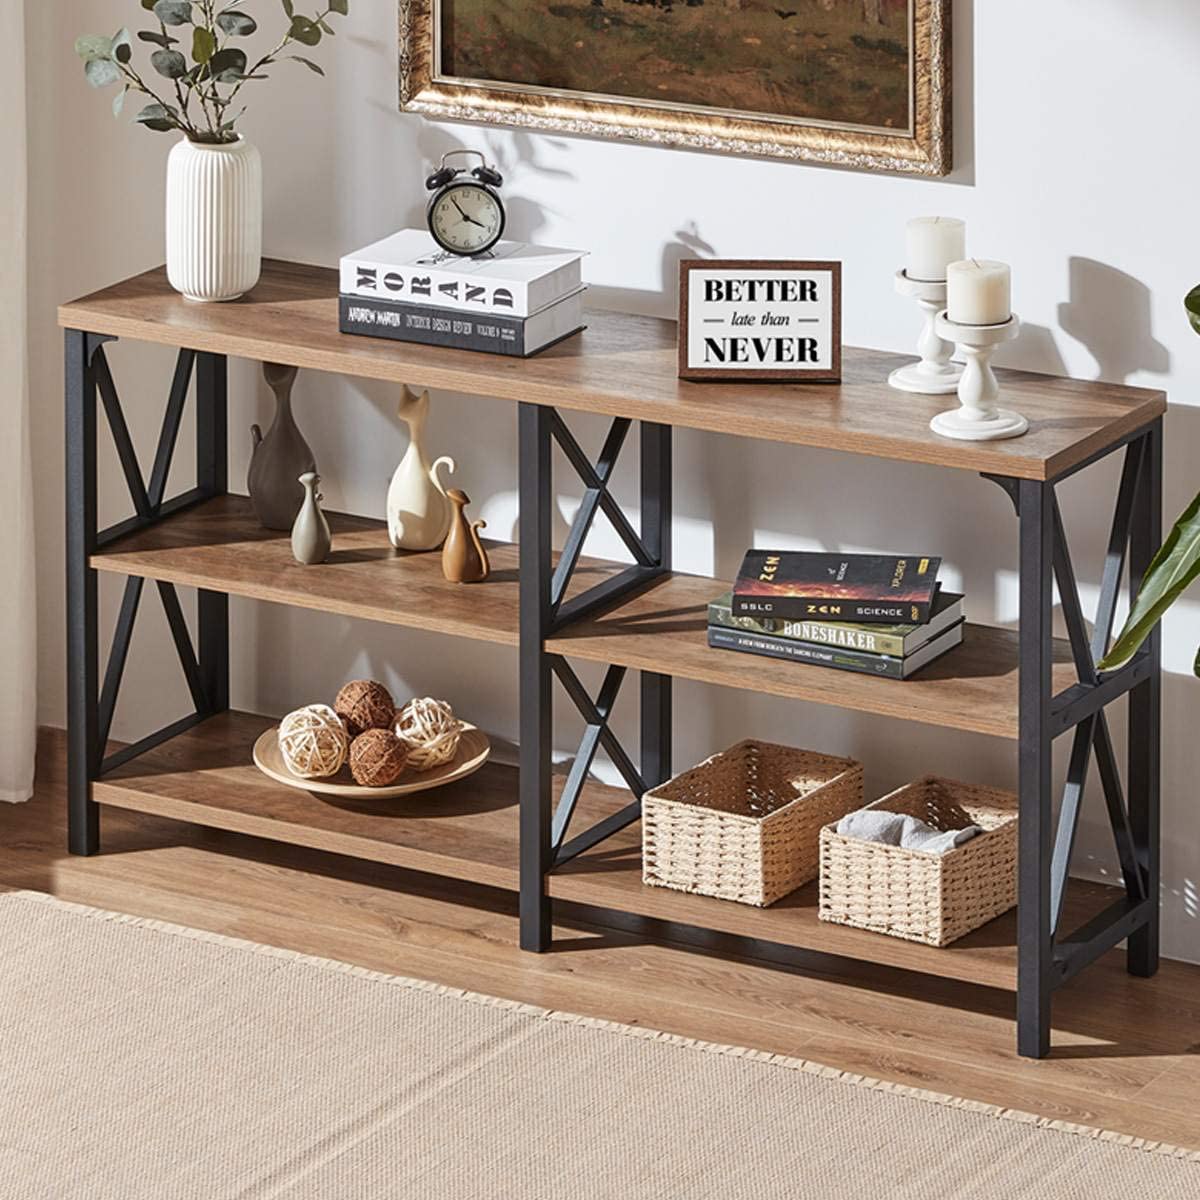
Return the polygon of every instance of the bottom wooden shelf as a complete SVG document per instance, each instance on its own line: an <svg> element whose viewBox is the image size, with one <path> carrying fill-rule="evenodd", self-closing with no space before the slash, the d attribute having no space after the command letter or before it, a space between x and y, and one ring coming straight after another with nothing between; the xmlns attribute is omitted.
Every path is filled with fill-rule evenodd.
<svg viewBox="0 0 1200 1200"><path fill-rule="evenodd" d="M332 800L279 785L262 775L250 760L253 743L271 720L233 711L211 719L115 771L94 786L98 803L511 890L518 888L517 772L513 766L491 763L470 779L416 796L366 804ZM550 895L581 904L989 986L1016 988L1016 919L1012 912L943 950L818 921L816 885L802 889L765 910L648 886L641 883L640 834L635 824L549 878ZM572 829L581 830L627 805L630 796L623 790L591 784L581 799ZM1066 928L1081 922L1116 896L1116 889L1075 882L1067 901Z"/></svg>

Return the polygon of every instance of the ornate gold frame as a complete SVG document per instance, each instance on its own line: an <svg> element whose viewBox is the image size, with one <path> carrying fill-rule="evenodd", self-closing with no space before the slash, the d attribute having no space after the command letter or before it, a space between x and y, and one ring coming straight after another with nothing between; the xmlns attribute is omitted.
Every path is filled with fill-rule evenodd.
<svg viewBox="0 0 1200 1200"><path fill-rule="evenodd" d="M442 77L439 73L436 14L440 0L399 0L400 109L432 117L746 155L790 159L838 166L930 176L946 175L951 169L951 0L911 0L914 24L912 76L913 129L903 133L801 121L797 119L618 98Z"/></svg>

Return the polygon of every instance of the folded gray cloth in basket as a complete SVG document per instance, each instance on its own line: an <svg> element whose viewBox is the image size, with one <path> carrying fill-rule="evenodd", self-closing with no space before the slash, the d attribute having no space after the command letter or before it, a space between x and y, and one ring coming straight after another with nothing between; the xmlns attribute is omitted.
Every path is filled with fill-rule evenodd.
<svg viewBox="0 0 1200 1200"><path fill-rule="evenodd" d="M912 816L880 810L867 809L849 813L838 822L837 831L841 835L875 843L897 846L937 854L944 854L983 832L981 827L973 825L957 830L941 831Z"/></svg>

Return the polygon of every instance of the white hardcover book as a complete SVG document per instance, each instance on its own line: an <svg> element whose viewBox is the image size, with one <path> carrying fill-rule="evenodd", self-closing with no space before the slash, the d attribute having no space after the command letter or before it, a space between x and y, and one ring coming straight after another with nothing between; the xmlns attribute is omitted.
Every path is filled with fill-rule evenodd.
<svg viewBox="0 0 1200 1200"><path fill-rule="evenodd" d="M341 259L340 291L347 296L524 317L534 314L577 290L582 283L581 264L585 252L543 247L512 241L501 241L488 255L472 258L453 255L441 249L427 231L412 229L400 232Z"/></svg>

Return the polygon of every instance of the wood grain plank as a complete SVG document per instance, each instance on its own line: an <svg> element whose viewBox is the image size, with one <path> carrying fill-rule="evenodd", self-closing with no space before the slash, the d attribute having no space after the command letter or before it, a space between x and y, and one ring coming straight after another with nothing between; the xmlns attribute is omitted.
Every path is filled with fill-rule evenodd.
<svg viewBox="0 0 1200 1200"><path fill-rule="evenodd" d="M237 303L202 306L188 303L171 290L160 268L61 307L60 325L121 337L359 377L440 388L501 400L520 401L794 444L1024 478L1050 479L1165 412L1164 393L1090 381L1066 380L1024 372L1002 372L1006 403L1030 418L1031 430L1025 437L1000 442L958 443L929 433L929 419L948 405L945 397L900 396L886 385L889 372L907 359L870 350L846 349L841 385L688 383L677 378L677 335L674 321L591 311L587 331L526 360L348 336L338 333L336 271L268 260L258 287Z"/></svg>
<svg viewBox="0 0 1200 1200"><path fill-rule="evenodd" d="M712 648L707 645L707 604L731 585L695 576L676 574L650 585L635 597L595 617L575 623L549 640L548 648L559 654L670 674L682 678L1006 738L1019 737L1017 698L1019 642L1017 632L967 624L962 644L904 682ZM1055 644L1055 691L1077 682L1066 641Z"/></svg>
<svg viewBox="0 0 1200 1200"><path fill-rule="evenodd" d="M518 643L519 592L517 548L511 544L487 541L493 571L486 584L468 586L447 582L442 572L440 551L419 554L393 550L383 521L336 513L327 513L334 538L333 550L327 562L307 567L294 561L289 534L260 526L246 497L229 495L209 500L113 542L90 559L97 570L160 580L308 609L512 646ZM580 562L570 594L600 582L623 569L618 565L587 557Z"/></svg>
<svg viewBox="0 0 1200 1200"><path fill-rule="evenodd" d="M259 526L245 497L223 495L118 540L91 558L97 570L144 577L266 601L516 647L519 617L518 548L509 544L489 543L494 569L486 584L467 587L445 581L438 553L406 554L392 550L382 521L330 513L335 547L327 563L303 567L292 558L289 536ZM1008 738L1018 737L1017 688L1018 638L1012 631L968 624L963 644L907 681L896 681L709 648L706 638L707 604L730 585L701 576L672 574L595 617L575 623L550 640L549 649L568 656L930 724ZM622 565L589 558L581 560L569 594L574 595L622 570ZM1056 691L1076 682L1066 642L1057 643Z"/></svg>
<svg viewBox="0 0 1200 1200"><path fill-rule="evenodd" d="M472 778L423 795L363 803L337 802L274 783L252 766L250 748L270 719L229 712L205 722L111 774L94 786L96 800L106 805L511 890L518 887L517 773L513 768L492 763ZM548 879L550 895L580 904L928 974L1004 988L1016 986L1016 923L1011 913L948 948L936 949L818 920L815 885L804 888L765 910L644 885L641 880L640 827L634 824ZM573 830L581 830L621 809L630 799L626 791L592 783L581 797ZM1103 906L1112 889L1084 885L1074 892L1067 921L1081 920Z"/></svg>

